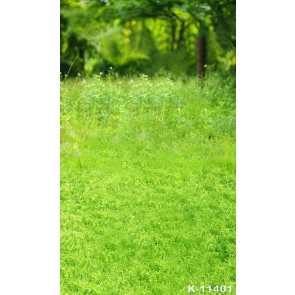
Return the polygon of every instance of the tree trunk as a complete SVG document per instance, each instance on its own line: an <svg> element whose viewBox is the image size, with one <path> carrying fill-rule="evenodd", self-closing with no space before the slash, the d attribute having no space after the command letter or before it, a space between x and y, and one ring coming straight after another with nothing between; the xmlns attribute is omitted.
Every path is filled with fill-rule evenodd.
<svg viewBox="0 0 295 295"><path fill-rule="evenodd" d="M171 32L172 38L171 49L172 53L175 49L176 37L176 25L175 21L172 21L171 24Z"/></svg>
<svg viewBox="0 0 295 295"><path fill-rule="evenodd" d="M179 33L179 37L177 41L177 47L176 49L177 51L180 50L182 42L183 42L184 36L184 32L186 28L184 21L181 21L181 27Z"/></svg>
<svg viewBox="0 0 295 295"><path fill-rule="evenodd" d="M196 42L196 49L197 67L197 77L202 78L206 77L205 76L206 65L207 59L207 43L206 36L202 35L201 35L197 37Z"/></svg>

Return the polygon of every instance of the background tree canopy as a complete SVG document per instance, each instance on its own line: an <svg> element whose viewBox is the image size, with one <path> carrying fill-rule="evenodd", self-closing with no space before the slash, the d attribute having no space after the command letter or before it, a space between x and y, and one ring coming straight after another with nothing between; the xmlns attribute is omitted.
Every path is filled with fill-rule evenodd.
<svg viewBox="0 0 295 295"><path fill-rule="evenodd" d="M105 73L112 67L116 73L123 75L142 73L150 75L169 72L178 75L195 75L204 76L207 65L216 70L229 72L235 75L236 58L235 53L235 17L236 11L235 0L140 0L61 0L60 19L60 65L62 74L67 74L71 68L69 75L74 75L78 73L86 75Z"/></svg>

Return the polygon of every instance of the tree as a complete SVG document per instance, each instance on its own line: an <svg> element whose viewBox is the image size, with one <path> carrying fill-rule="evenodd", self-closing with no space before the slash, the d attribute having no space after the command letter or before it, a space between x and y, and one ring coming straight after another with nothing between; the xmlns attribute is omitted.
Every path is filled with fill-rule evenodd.
<svg viewBox="0 0 295 295"><path fill-rule="evenodd" d="M72 0L61 0L61 53L62 59L68 65L77 55L76 69L81 68L90 72L95 68L94 64L100 65L113 64L122 69L131 66L136 67L137 63L139 67L150 65L145 69L151 69L154 64L164 62L168 65L171 60L180 60L174 70L180 68L184 70L183 66L187 65L194 68L199 77L204 77L206 68L208 51L212 46L212 34L215 43L219 45L222 56L218 60L225 63L229 52L235 53L235 0L150 0L90 0L86 1ZM142 46L143 42L147 45ZM170 65L170 69L174 67Z"/></svg>
<svg viewBox="0 0 295 295"><path fill-rule="evenodd" d="M235 46L235 0L212 0L206 1L200 0L196 1L186 0L168 0L164 1L154 0L144 0L140 1L134 0L122 0L112 1L107 1L106 10L110 11L112 8L114 17L118 18L124 22L134 19L164 19L170 22L172 30L172 44L171 51L179 49L183 40L184 32L189 29L191 25L196 25L198 29L195 42L196 50L197 67L196 68L197 76L204 77L207 60L207 37L209 32L216 30L225 37L231 44Z"/></svg>

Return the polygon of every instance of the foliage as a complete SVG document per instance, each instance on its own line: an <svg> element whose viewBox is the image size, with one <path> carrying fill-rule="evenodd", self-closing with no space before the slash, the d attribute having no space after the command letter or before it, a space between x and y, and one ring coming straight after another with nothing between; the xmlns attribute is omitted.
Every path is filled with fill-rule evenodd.
<svg viewBox="0 0 295 295"><path fill-rule="evenodd" d="M197 36L203 34L208 36L209 44L208 54L210 64L215 64L216 68L227 70L235 66L233 53L235 57L235 2L227 0L193 1L187 0L175 1L154 1L150 0L138 1L133 0L83 1L71 1L61 0L61 73L66 74L73 60L78 56L72 69L72 75L84 72L88 74L98 73L105 70L111 66L116 67L117 72L123 74L144 72L151 75L162 69L176 73L180 72L191 75L195 73L196 65L196 50L195 45Z"/></svg>

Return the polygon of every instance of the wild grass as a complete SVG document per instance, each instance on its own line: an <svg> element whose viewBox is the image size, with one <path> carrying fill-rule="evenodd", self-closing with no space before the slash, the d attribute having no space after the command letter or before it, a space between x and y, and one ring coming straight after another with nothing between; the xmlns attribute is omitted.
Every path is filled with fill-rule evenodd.
<svg viewBox="0 0 295 295"><path fill-rule="evenodd" d="M60 188L61 256L61 294L170 294L188 293L188 286L217 285L233 286L231 294L235 294L235 88L228 81L212 76L201 84L195 78L184 81L179 79L138 77L117 79L110 77L104 79L99 75L90 79L69 81L61 83L61 183Z"/></svg>

